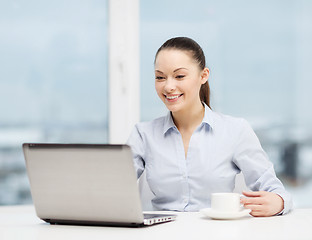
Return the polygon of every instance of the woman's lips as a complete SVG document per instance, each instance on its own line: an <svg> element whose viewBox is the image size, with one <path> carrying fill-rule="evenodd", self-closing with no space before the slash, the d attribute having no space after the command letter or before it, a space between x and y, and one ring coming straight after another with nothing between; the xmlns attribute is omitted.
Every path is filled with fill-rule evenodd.
<svg viewBox="0 0 312 240"><path fill-rule="evenodd" d="M174 102L178 100L183 94L168 95L165 95L164 93L164 95L168 102Z"/></svg>

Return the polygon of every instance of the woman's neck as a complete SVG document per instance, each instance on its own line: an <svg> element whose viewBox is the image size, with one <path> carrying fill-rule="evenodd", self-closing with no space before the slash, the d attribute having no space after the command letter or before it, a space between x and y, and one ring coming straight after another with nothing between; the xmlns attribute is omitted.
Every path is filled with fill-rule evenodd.
<svg viewBox="0 0 312 240"><path fill-rule="evenodd" d="M173 120L179 131L191 131L193 132L197 126L201 123L204 117L205 111L203 104L199 101L198 104L194 105L191 107L182 111L172 113Z"/></svg>

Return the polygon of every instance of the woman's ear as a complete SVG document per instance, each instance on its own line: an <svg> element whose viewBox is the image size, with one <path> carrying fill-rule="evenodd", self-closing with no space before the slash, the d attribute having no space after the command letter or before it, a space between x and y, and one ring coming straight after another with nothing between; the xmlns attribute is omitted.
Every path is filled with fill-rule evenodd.
<svg viewBox="0 0 312 240"><path fill-rule="evenodd" d="M210 72L208 68L207 67L203 69L201 75L201 84L202 84L206 83L209 77Z"/></svg>

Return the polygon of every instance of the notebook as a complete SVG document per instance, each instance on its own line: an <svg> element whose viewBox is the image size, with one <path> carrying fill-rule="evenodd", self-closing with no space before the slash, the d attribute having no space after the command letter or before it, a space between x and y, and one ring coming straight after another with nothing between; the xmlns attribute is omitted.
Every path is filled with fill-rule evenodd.
<svg viewBox="0 0 312 240"><path fill-rule="evenodd" d="M37 216L41 219L52 224L99 225L128 226L142 226L175 220L176 215L172 214L143 214L141 204L136 175L132 158L132 152L130 147L126 145L92 144L57 144L35 143L24 143L23 148L27 172L30 184L31 193Z"/></svg>

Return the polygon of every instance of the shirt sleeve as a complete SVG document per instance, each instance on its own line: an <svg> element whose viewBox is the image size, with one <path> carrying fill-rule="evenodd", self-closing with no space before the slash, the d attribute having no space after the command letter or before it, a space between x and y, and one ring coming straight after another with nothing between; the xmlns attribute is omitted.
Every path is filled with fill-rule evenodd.
<svg viewBox="0 0 312 240"><path fill-rule="evenodd" d="M283 198L284 202L284 210L279 214L285 214L289 212L292 208L292 200L291 196L285 189L282 183L276 176L273 165L269 160L265 152L262 148L260 143L256 135L247 121L241 119L241 130L238 136L237 143L234 152L233 161L236 165L242 172L244 176L246 184L252 191L264 191L273 192L277 194Z"/></svg>
<svg viewBox="0 0 312 240"><path fill-rule="evenodd" d="M139 178L143 172L145 168L144 155L144 144L142 136L140 132L139 131L138 125L135 125L134 129L133 129L127 142L127 143L131 148L133 155L134 166L137 174L137 178Z"/></svg>

